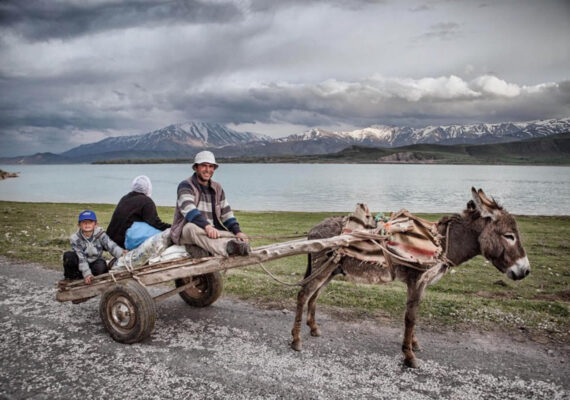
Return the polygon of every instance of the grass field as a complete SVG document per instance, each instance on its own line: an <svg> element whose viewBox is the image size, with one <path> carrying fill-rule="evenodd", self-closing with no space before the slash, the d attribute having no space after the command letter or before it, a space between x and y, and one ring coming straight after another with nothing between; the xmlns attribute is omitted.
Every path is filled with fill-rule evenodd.
<svg viewBox="0 0 570 400"><path fill-rule="evenodd" d="M551 340L570 342L570 314L570 217L518 216L517 220L524 245L531 263L532 273L522 281L512 282L480 256L455 269L434 285L429 287L421 304L419 325L423 328L468 329L500 329L525 332L537 341ZM0 202L0 255L16 259L38 262L49 268L61 270L61 254L69 248L69 237L76 229L76 217L81 210L89 208L96 212L101 226L106 227L115 205ZM370 318L402 324L407 294L404 285L398 282L381 286L354 284L336 278L318 301L330 311L349 319ZM265 306L293 309L298 288L281 285L264 273L258 265L228 270L224 280L225 295L239 297ZM263 212L235 212L243 230L251 236L286 235L306 232L329 213ZM303 278L307 256L295 256L267 263L266 267L282 280L294 282ZM162 220L172 221L173 207L158 207ZM267 239L254 239L252 245L256 247L273 242ZM422 217L435 221L441 215L429 214L417 214Z"/></svg>

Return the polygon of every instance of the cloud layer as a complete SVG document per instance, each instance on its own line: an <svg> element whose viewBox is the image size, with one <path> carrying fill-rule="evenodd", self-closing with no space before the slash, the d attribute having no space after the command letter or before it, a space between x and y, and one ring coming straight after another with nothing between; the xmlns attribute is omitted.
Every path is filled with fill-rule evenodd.
<svg viewBox="0 0 570 400"><path fill-rule="evenodd" d="M505 1L488 3L431 1L303 1L281 2L236 0L196 1L25 1L0 2L0 140L3 144L0 155L27 154L38 151L63 151L76 145L114 135L142 133L176 122L198 120L228 124L233 127L275 136L297 133L310 127L337 128L359 128L374 124L414 125L514 121L570 116L570 51L568 47L570 7L565 1Z"/></svg>

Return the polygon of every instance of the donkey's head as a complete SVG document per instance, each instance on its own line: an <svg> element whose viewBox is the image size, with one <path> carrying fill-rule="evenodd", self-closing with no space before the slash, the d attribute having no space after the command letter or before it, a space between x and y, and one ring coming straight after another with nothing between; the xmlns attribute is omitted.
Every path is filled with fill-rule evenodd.
<svg viewBox="0 0 570 400"><path fill-rule="evenodd" d="M492 262L495 267L502 272L506 273L509 278L515 280L524 279L530 272L530 264L520 239L520 235L514 217L496 203L495 199L489 199L481 189L477 190L472 188L473 203L469 202L473 209L479 213L484 222L484 226L479 238L479 243L482 255L487 259Z"/></svg>

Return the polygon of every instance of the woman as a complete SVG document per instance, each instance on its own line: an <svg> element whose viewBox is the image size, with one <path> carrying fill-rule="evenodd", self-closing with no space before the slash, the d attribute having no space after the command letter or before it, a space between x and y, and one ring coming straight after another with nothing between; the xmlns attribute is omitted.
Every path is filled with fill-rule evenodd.
<svg viewBox="0 0 570 400"><path fill-rule="evenodd" d="M138 246L147 238L170 227L171 225L162 221L157 214L156 206L151 198L152 188L150 179L145 175L135 177L131 185L131 192L122 197L113 213L112 217L107 229L107 234L114 242L127 249L130 250Z"/></svg>

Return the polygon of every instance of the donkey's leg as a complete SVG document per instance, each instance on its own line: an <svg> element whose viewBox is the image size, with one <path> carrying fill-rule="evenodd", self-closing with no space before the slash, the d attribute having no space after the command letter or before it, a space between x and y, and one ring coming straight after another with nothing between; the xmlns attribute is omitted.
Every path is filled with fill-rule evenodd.
<svg viewBox="0 0 570 400"><path fill-rule="evenodd" d="M412 339L412 350L415 351L420 351L421 349L421 347L417 338L414 331L414 333Z"/></svg>
<svg viewBox="0 0 570 400"><path fill-rule="evenodd" d="M302 319L304 307L308 299L312 299L315 292L316 292L332 277L332 272L336 269L337 265L331 262L326 268L318 273L318 275L311 275L311 280L304 285L298 293L297 302L296 315L293 328L291 332L293 337L291 346L294 350L301 351L301 338L300 336ZM327 260L320 259L316 258L312 267L312 271L317 271ZM313 311L313 320L314 318L314 309Z"/></svg>
<svg viewBox="0 0 570 400"><path fill-rule="evenodd" d="M326 280L327 276L322 274L319 275L302 287L297 296L297 301L296 314L293 327L291 332L293 339L291 345L292 348L297 351L301 351L301 338L300 336L302 319L304 308L308 300L313 294L322 284L322 282Z"/></svg>
<svg viewBox="0 0 570 400"><path fill-rule="evenodd" d="M316 303L319 296L322 291L335 276L331 273L326 280L314 293L309 300L308 304L307 319L306 323L310 327L311 335L317 337L322 335L315 319L316 309Z"/></svg>
<svg viewBox="0 0 570 400"><path fill-rule="evenodd" d="M420 302L425 286L422 284L418 287L415 280L410 281L412 282L408 282L407 297L407 306L405 316L405 329L402 350L404 354L404 364L409 367L413 368L417 368L418 364L413 351L413 344L415 336L414 331L415 323ZM417 339L415 341L417 345Z"/></svg>
<svg viewBox="0 0 570 400"><path fill-rule="evenodd" d="M297 351L301 351L301 340L300 335L302 318L305 305L306 301L306 294L307 286L303 286L298 293L297 298L297 302L296 313L293 326L291 333L293 338L291 345L292 348Z"/></svg>

